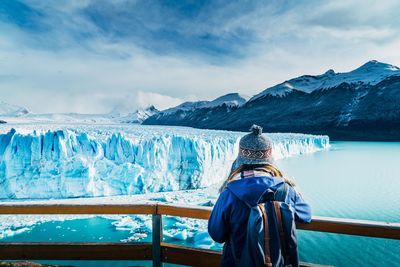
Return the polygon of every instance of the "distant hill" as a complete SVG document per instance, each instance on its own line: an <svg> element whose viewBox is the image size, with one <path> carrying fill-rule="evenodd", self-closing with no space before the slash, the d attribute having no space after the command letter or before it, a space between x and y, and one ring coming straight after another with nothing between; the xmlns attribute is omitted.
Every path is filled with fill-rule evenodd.
<svg viewBox="0 0 400 267"><path fill-rule="evenodd" d="M295 78L266 89L245 102L238 105L231 105L224 104L212 106L205 105L204 101L192 103L190 108L179 106L159 113L145 120L142 124L178 125L202 128L247 131L253 123L263 126L265 132L295 132L317 134L327 134L334 140L373 140L400 141L400 69L392 65L376 61L371 61L352 71L340 74L330 70L321 75L306 75Z"/></svg>
<svg viewBox="0 0 400 267"><path fill-rule="evenodd" d="M192 126L200 122L200 127L198 128L208 128L207 126L201 127L203 125L201 122L205 122L212 124L213 118L219 118L216 113L224 114L235 110L245 104L249 97L241 95L237 93L232 93L219 97L212 101L185 102L175 107L159 112L143 122L143 124L179 125Z"/></svg>
<svg viewBox="0 0 400 267"><path fill-rule="evenodd" d="M118 107L114 108L112 112L105 114L91 114L69 113L59 113L37 114L31 113L25 108L9 104L0 100L0 123L31 123L35 122L40 123L98 123L102 124L107 123L113 124L114 123L131 123L140 124L149 117L159 112L153 105L146 108L136 110L133 112L128 112L124 113L117 111Z"/></svg>
<svg viewBox="0 0 400 267"><path fill-rule="evenodd" d="M151 116L152 116L158 113L160 111L157 109L152 105L148 107L143 109L139 109L132 113L128 113L128 114L119 118L118 120L123 123L135 123L140 124L145 120Z"/></svg>
<svg viewBox="0 0 400 267"><path fill-rule="evenodd" d="M0 100L0 116L17 117L21 116L26 115L29 113L28 109L15 105L10 104Z"/></svg>

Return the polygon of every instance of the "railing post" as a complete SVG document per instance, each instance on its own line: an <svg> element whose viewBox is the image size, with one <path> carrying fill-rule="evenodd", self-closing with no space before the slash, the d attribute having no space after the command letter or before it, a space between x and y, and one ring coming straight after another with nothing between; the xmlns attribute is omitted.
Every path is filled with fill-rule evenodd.
<svg viewBox="0 0 400 267"><path fill-rule="evenodd" d="M162 216L158 214L153 214L152 217L152 251L153 267L160 267L162 266L161 257L161 244L163 236L162 231Z"/></svg>

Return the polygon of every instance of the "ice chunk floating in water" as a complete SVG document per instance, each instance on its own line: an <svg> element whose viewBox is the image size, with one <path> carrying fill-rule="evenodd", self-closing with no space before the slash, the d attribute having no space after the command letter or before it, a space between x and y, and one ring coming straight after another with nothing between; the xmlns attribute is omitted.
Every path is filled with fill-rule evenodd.
<svg viewBox="0 0 400 267"><path fill-rule="evenodd" d="M111 126L62 126L30 125L12 128L0 127L0 198L59 198L122 195L200 188L219 183L227 177L230 166L236 155L238 142L243 133L208 130L201 130L181 127ZM329 145L329 137L297 134L269 134L274 143L274 151L276 159L326 149Z"/></svg>

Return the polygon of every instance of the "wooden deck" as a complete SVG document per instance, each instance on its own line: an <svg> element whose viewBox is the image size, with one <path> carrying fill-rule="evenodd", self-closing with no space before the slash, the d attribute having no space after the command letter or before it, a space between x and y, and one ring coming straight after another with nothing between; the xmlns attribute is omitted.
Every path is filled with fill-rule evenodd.
<svg viewBox="0 0 400 267"><path fill-rule="evenodd" d="M152 243L0 243L0 260L153 260L153 266L161 266L162 262L194 266L219 266L221 252L174 245L162 242L162 216L168 215L201 219L208 219L213 208L209 207L168 205L154 202L137 204L109 204L87 205L68 205L64 204L46 205L28 205L20 204L16 205L0 204L0 214L87 214L147 214L152 215L153 224ZM358 220L321 217L313 217L311 224L297 224L297 228L302 230L324 232L381 238L400 240L400 224ZM303 266L313 266L304 262Z"/></svg>
<svg viewBox="0 0 400 267"><path fill-rule="evenodd" d="M42 264L26 261L21 261L17 262L0 262L0 267L61 267L63 266L54 265Z"/></svg>

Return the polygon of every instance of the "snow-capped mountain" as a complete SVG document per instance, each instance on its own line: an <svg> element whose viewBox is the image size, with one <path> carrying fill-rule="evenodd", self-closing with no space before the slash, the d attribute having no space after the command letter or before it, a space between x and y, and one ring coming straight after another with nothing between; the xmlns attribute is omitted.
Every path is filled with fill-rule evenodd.
<svg viewBox="0 0 400 267"><path fill-rule="evenodd" d="M249 98L249 97L236 93L230 93L225 95L224 95L215 99L211 101L203 101L185 102L175 107L162 111L162 113L164 113L159 115L168 114L172 114L177 112L178 111L190 111L198 109L207 108L212 108L220 106L225 105L228 107L238 107L244 104Z"/></svg>
<svg viewBox="0 0 400 267"><path fill-rule="evenodd" d="M172 114L178 111L190 111L198 109L205 108L209 102L210 101L187 101L175 107L167 109L161 112L164 114Z"/></svg>
<svg viewBox="0 0 400 267"><path fill-rule="evenodd" d="M145 124L159 124L169 125L167 124L176 125L181 125L192 126L192 122L183 122L191 119L189 118L195 118L200 117L204 120L206 119L202 116L207 116L207 118L212 118L214 113L219 112L229 112L238 108L245 104L249 97L236 93L230 93L217 98L211 101L207 101L185 102L177 106L160 112L146 120L143 122L147 122ZM179 120L184 124L177 124L176 121Z"/></svg>
<svg viewBox="0 0 400 267"><path fill-rule="evenodd" d="M373 60L366 63L353 71L341 73L335 73L335 71L331 69L320 75L312 76L314 75L305 75L286 81L282 83L266 89L260 93L251 98L250 101L263 97L266 95L283 96L294 90L310 93L316 90L326 89L335 87L343 83L353 84L357 86L368 85L374 85L391 76L400 76L400 68L392 65Z"/></svg>
<svg viewBox="0 0 400 267"><path fill-rule="evenodd" d="M253 123L263 126L266 132L293 132L319 134L327 134L332 138L338 140L400 140L400 69L392 65L375 61L371 61L350 72L339 73L329 70L323 74L315 76L306 75L291 79L275 86L271 87L256 95L245 103L233 108L214 107L204 108L205 103L196 103L202 107L192 107L184 110L178 107L174 108L174 112L170 114L162 112L146 120L143 124L177 125L201 128L247 131Z"/></svg>
<svg viewBox="0 0 400 267"><path fill-rule="evenodd" d="M225 104L226 105L230 107L237 107L241 106L246 103L249 98L248 96L242 95L238 93L230 93L217 98L206 105L206 107L210 107L208 108L220 106Z"/></svg>
<svg viewBox="0 0 400 267"><path fill-rule="evenodd" d="M203 114L207 114L211 117L213 116L210 113L216 112L216 110L222 110L225 112L236 109L245 104L249 97L236 93L230 93L217 98L211 101L203 101L185 102L175 107L167 109L156 114L150 117L146 120L146 124L158 124L161 120L161 124L168 125L168 124L175 125L177 120L183 121L188 119L188 117L197 117L196 113ZM187 124L183 123L177 125L184 125L191 126L191 123Z"/></svg>
<svg viewBox="0 0 400 267"><path fill-rule="evenodd" d="M123 117L119 118L119 121L125 123L136 123L140 124L149 117L154 115L158 113L160 111L157 109L152 105L144 109L139 109L132 113L127 114L126 116L121 116Z"/></svg>
<svg viewBox="0 0 400 267"><path fill-rule="evenodd" d="M34 122L41 123L62 123L75 124L73 123L102 124L127 123L137 123L139 124L149 117L159 112L153 105L146 108L136 110L135 112L122 114L115 108L112 112L105 114L91 114L69 113L60 113L38 114L30 113L27 109L13 105L8 104L0 101L0 123L30 123Z"/></svg>
<svg viewBox="0 0 400 267"><path fill-rule="evenodd" d="M26 108L15 105L10 104L0 100L0 116L4 116L17 117L25 115L29 113L29 112Z"/></svg>

